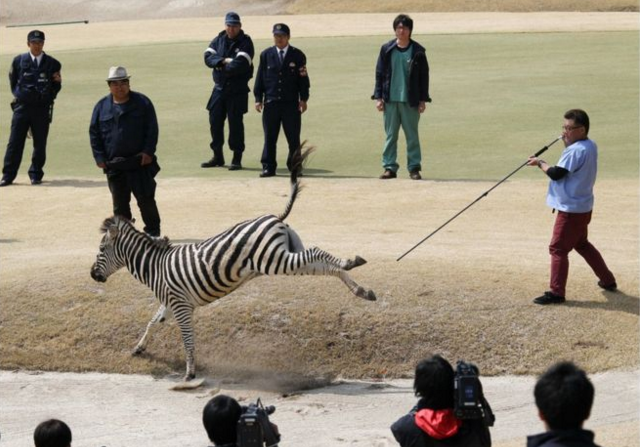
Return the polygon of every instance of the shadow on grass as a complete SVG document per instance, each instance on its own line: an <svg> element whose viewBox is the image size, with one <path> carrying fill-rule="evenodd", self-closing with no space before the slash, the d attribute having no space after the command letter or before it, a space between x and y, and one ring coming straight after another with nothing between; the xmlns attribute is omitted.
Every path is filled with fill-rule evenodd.
<svg viewBox="0 0 640 447"><path fill-rule="evenodd" d="M106 180L102 180L98 181L97 180L75 179L58 179L56 180L50 180L52 181L43 180L42 186L61 187L91 188L97 187L104 188L108 186Z"/></svg>
<svg viewBox="0 0 640 447"><path fill-rule="evenodd" d="M640 297L628 295L618 290L615 292L602 292L608 301L604 302L584 301L567 301L565 305L569 307L592 309L599 309L611 311L619 311L631 314L636 316L640 316Z"/></svg>
<svg viewBox="0 0 640 447"><path fill-rule="evenodd" d="M21 242L20 240L16 239L0 239L0 244L6 244L17 243Z"/></svg>

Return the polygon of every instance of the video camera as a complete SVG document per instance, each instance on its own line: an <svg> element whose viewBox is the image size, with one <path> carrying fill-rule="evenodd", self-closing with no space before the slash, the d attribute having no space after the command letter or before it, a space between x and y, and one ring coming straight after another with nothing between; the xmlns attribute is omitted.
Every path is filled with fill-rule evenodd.
<svg viewBox="0 0 640 447"><path fill-rule="evenodd" d="M479 379L479 371L476 365L459 360L457 364L454 379L454 415L460 419L483 419L486 425L490 427L494 425L495 417L488 402L484 396L481 383Z"/></svg>
<svg viewBox="0 0 640 447"><path fill-rule="evenodd" d="M268 415L273 414L276 410L275 406L270 406L264 407L259 397L256 403L242 407L242 413L238 422L237 431L237 447L272 447L277 446L280 440L280 435L269 420Z"/></svg>

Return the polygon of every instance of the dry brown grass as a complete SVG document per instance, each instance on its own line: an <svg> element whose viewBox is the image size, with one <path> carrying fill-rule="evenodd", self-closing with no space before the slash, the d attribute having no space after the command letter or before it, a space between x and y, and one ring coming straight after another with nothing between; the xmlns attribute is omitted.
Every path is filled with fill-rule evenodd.
<svg viewBox="0 0 640 447"><path fill-rule="evenodd" d="M559 358L574 359L592 371L638 366L638 198L636 181L602 181L597 188L597 205L590 233L616 275L622 292L606 293L597 288L594 277L579 256L573 255L567 305L541 308L530 303L547 286L548 258L546 250L553 217L544 205L545 182L508 182L398 264L396 257L490 186L482 183L315 179L307 176L306 187L288 221L307 245L317 245L339 256L363 255L370 263L351 272L354 279L376 291L380 300L372 303L355 299L336 278L265 277L252 281L232 295L196 312L197 368L200 375L275 378L390 377L409 375L417 360L431 352L440 352L450 359L464 358L477 362L486 374L535 373ZM92 282L88 273L99 243L98 226L110 209L109 194L103 181L54 179L39 187L17 185L2 190L0 248L2 305L0 311L0 354L3 368L164 374L184 372L184 356L177 326L171 319L153 335L146 356L134 359L129 354L157 306L152 293L123 270L103 285ZM238 181L160 180L159 200L164 232L178 242L206 238L241 220L262 214L280 212L286 200L287 179L281 177L268 182L256 179ZM233 191L233 196L209 200L215 191Z"/></svg>
<svg viewBox="0 0 640 447"><path fill-rule="evenodd" d="M521 12L566 11L597 12L606 11L639 11L638 2L631 0L404 0L400 1L386 0L377 1L365 0L326 0L322 1L312 0L293 0L286 9L286 13L297 14L350 13L415 12Z"/></svg>

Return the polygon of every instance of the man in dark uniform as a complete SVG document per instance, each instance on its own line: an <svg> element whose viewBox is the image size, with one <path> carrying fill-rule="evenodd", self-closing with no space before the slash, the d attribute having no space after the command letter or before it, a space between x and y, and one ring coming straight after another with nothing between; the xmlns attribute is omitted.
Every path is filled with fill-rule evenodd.
<svg viewBox="0 0 640 447"><path fill-rule="evenodd" d="M33 146L32 163L28 172L32 184L37 185L41 183L44 174L43 169L46 159L46 144L52 116L54 100L61 88L61 64L57 60L43 52L45 37L44 33L38 30L34 30L28 33L28 42L29 52L16 56L13 61L9 74L10 86L14 98L11 104L13 115L11 126L11 132L4 160L3 175L0 181L0 187L11 185L16 177L21 162L27 135L30 128L33 140Z"/></svg>
<svg viewBox="0 0 640 447"><path fill-rule="evenodd" d="M89 130L90 140L94 158L98 167L103 169L107 177L108 185L112 195L114 215L119 215L131 220L132 216L130 202L132 192L136 199L145 225L144 231L151 236L160 236L160 218L155 199L156 182L154 178L160 169L155 155L158 138L158 124L153 104L145 95L130 90L129 79L126 69L118 66L110 68L107 82L111 93L101 99L94 108Z"/></svg>
<svg viewBox="0 0 640 447"><path fill-rule="evenodd" d="M244 135L243 115L248 111L248 95L249 91L248 82L253 75L253 64L254 48L252 40L242 29L239 15L234 12L228 12L225 18L226 28L214 38L204 53L204 61L207 66L213 69L212 74L215 85L207 106L209 113L210 130L212 138L210 146L213 152L213 156L209 161L202 163L201 167L206 168L224 166L225 162L222 148L224 144L224 122L228 117L229 125L229 133L228 144L233 153L233 158L229 170L242 170L241 159L245 148Z"/></svg>
<svg viewBox="0 0 640 447"><path fill-rule="evenodd" d="M264 168L259 177L271 177L275 175L277 166L276 155L276 147L281 124L289 145L289 154L287 158L287 167L291 170L292 155L300 147L301 115L306 111L309 94L310 83L306 67L306 57L302 51L289 45L290 29L285 23L274 24L273 31L275 46L268 48L261 53L257 75L254 87L255 107L258 112L263 112L263 125L265 140L261 162Z"/></svg>

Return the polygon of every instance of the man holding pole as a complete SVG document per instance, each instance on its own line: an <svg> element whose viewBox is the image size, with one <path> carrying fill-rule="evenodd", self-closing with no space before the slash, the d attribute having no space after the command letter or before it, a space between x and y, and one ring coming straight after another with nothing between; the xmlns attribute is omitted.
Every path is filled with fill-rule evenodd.
<svg viewBox="0 0 640 447"><path fill-rule="evenodd" d="M529 157L528 166L538 166L550 179L546 205L558 211L549 248L551 259L551 270L550 289L541 296L534 299L534 303L542 305L564 303L569 264L568 255L573 248L583 257L599 279L598 286L608 291L615 291L617 287L615 278L599 252L588 240L588 227L591 217L594 200L593 189L597 172L597 144L588 138L590 122L587 113L579 109L573 109L565 112L562 138L565 146L557 166L551 166L543 160L535 156Z"/></svg>

